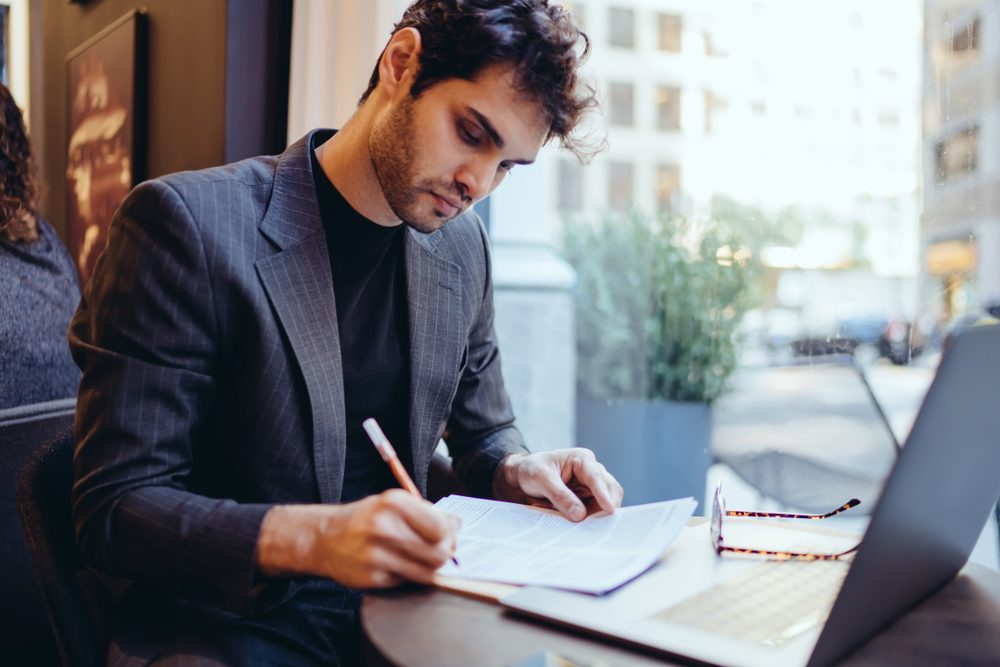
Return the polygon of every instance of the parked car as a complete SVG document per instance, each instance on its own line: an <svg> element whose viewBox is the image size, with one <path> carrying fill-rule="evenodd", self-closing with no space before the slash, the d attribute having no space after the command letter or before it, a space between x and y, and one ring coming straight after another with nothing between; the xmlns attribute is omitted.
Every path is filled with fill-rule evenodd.
<svg viewBox="0 0 1000 667"><path fill-rule="evenodd" d="M884 317L872 315L846 318L837 321L829 335L819 335L801 336L791 341L792 351L798 356L814 356L840 354L854 354L862 346L868 346L872 349L876 348L887 322Z"/></svg>

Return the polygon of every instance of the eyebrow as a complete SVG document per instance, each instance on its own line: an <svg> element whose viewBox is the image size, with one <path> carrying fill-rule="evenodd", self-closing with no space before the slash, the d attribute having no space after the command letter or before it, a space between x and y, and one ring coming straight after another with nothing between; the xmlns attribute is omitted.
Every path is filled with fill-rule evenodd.
<svg viewBox="0 0 1000 667"><path fill-rule="evenodd" d="M505 142L501 136L494 127L487 117L473 107L466 105L465 109L476 118L477 122L481 125L489 136L491 140L498 148L503 149L505 146ZM531 164L535 161L524 159L510 160L516 164L525 165Z"/></svg>

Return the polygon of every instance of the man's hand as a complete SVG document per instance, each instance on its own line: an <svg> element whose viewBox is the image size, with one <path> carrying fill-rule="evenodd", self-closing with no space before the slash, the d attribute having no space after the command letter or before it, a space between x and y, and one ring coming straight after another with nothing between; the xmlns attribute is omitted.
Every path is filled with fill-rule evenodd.
<svg viewBox="0 0 1000 667"><path fill-rule="evenodd" d="M438 510L425 500L416 498L401 489L394 489L343 505L291 505L275 507L266 514L258 538L257 562L262 572L268 575L304 574L327 577L347 586L360 589L390 587L406 581L430 583L434 574L455 552L460 521L458 517Z"/></svg>
<svg viewBox="0 0 1000 667"><path fill-rule="evenodd" d="M496 499L555 508L571 520L578 521L595 512L602 511L612 512L621 505L624 491L618 482L595 457L590 450L583 448L575 448L529 454L512 454L501 461L493 478L493 494Z"/></svg>

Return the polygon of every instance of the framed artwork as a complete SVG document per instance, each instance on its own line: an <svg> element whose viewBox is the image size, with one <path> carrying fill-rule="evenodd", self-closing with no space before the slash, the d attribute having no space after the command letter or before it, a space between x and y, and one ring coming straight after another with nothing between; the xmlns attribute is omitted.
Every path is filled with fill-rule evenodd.
<svg viewBox="0 0 1000 667"><path fill-rule="evenodd" d="M67 94L67 160L66 164L67 236L69 249L77 264L82 283L89 279L97 258L106 243L108 227L114 213L125 196L144 177L145 161L145 53L146 46L145 13L134 9L67 54L66 58Z"/></svg>

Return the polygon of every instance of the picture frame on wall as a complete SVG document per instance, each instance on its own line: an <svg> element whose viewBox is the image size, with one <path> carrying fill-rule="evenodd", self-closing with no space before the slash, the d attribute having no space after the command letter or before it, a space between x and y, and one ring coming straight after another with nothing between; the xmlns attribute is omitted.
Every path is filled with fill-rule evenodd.
<svg viewBox="0 0 1000 667"><path fill-rule="evenodd" d="M146 60L146 16L143 10L132 10L71 51L66 57L67 107L66 199L67 241L70 252L77 265L82 284L89 279L98 256L106 243L108 230L113 214L129 191L144 178L145 164L146 104L144 87Z"/></svg>

